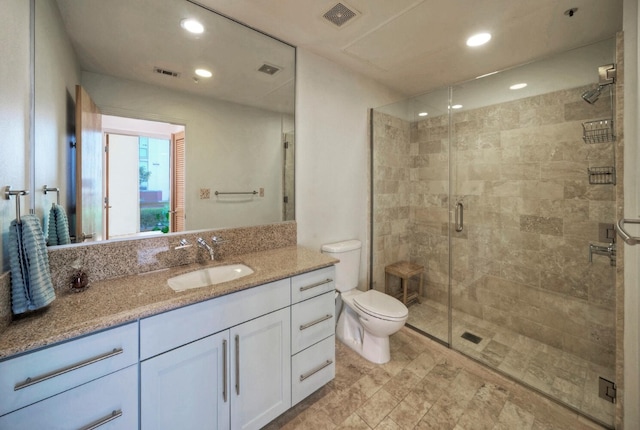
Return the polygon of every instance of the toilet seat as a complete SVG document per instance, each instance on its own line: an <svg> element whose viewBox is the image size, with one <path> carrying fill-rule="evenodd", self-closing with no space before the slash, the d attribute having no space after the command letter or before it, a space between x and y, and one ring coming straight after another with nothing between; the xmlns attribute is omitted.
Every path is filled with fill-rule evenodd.
<svg viewBox="0 0 640 430"><path fill-rule="evenodd" d="M369 290L353 297L353 303L360 311L379 319L391 321L399 321L407 318L408 312L407 307L398 300L392 297L375 290Z"/></svg>

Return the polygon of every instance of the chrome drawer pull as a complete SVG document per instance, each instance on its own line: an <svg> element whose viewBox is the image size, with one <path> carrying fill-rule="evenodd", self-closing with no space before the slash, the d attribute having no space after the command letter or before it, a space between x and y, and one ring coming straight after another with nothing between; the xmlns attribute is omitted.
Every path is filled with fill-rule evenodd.
<svg viewBox="0 0 640 430"><path fill-rule="evenodd" d="M308 373L300 375L300 382L301 382L322 370L327 367L334 363L333 362L332 360L325 360L327 361L315 369L308 372Z"/></svg>
<svg viewBox="0 0 640 430"><path fill-rule="evenodd" d="M226 404L228 395L227 394L227 382L228 384L227 377L227 341L225 338L223 341L223 400Z"/></svg>
<svg viewBox="0 0 640 430"><path fill-rule="evenodd" d="M236 393L239 397L240 393L240 346L239 335L235 335L235 349L236 353L235 366L235 373L236 379L235 383Z"/></svg>
<svg viewBox="0 0 640 430"><path fill-rule="evenodd" d="M316 320L299 326L300 331L302 331L315 325L325 321L332 318L333 316L334 315L328 314Z"/></svg>
<svg viewBox="0 0 640 430"><path fill-rule="evenodd" d="M64 368L59 370L53 371L43 375L34 378L28 377L25 381L15 385L14 390L15 391L31 386L44 381L61 375L81 368L115 356L123 353L123 348L114 348L113 351L95 357Z"/></svg>
<svg viewBox="0 0 640 430"><path fill-rule="evenodd" d="M333 282L333 279L327 278L326 280L299 288L300 293L301 292L320 286L328 283Z"/></svg>
<svg viewBox="0 0 640 430"><path fill-rule="evenodd" d="M122 416L122 410L114 410L111 414L92 423L79 429L80 430L92 430L96 429L101 426L118 418Z"/></svg>

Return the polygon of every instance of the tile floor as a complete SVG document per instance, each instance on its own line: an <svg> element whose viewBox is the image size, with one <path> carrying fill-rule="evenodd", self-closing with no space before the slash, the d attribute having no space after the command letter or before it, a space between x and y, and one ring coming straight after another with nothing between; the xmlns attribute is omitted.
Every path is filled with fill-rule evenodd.
<svg viewBox="0 0 640 430"><path fill-rule="evenodd" d="M391 361L383 365L372 364L340 342L336 341L336 375L335 379L265 427L269 430L282 429L359 429L394 430L403 429L504 430L601 429L603 428L552 401L427 338L406 327L391 337Z"/></svg>
<svg viewBox="0 0 640 430"><path fill-rule="evenodd" d="M604 367L522 335L517 334L503 326L499 326L464 313L454 310L452 336L454 348L534 388L563 402L604 423L614 423L614 404L598 397L599 376L612 381L616 378L612 362L611 367ZM410 305L410 315L407 323L442 340L447 341L447 311L443 305L423 298L421 304ZM465 331L481 337L482 341L476 345L460 337Z"/></svg>

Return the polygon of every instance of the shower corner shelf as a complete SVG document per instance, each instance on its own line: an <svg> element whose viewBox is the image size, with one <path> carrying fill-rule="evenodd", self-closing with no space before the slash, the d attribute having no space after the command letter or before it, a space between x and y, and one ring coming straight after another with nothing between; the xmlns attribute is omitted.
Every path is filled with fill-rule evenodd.
<svg viewBox="0 0 640 430"><path fill-rule="evenodd" d="M588 144L614 142L615 138L612 119L601 119L597 120L582 123L583 129L583 141Z"/></svg>
<svg viewBox="0 0 640 430"><path fill-rule="evenodd" d="M616 184L616 174L615 167L611 166L604 167L592 167L588 168L589 184Z"/></svg>

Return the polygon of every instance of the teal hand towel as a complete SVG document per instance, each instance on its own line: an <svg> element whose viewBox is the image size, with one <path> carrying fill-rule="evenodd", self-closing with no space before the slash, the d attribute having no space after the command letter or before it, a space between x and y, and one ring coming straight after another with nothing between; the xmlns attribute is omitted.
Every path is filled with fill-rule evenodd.
<svg viewBox="0 0 640 430"><path fill-rule="evenodd" d="M52 246L57 245L70 244L70 238L68 220L66 213L63 207L55 203L53 203L49 213L48 228L48 245Z"/></svg>
<svg viewBox="0 0 640 430"><path fill-rule="evenodd" d="M48 305L55 299L55 294L50 273L48 256L43 232L38 218L34 215L23 215L19 224L16 220L11 222L9 233L9 243L8 247L11 273L11 289L12 313L17 314L38 309Z"/></svg>

